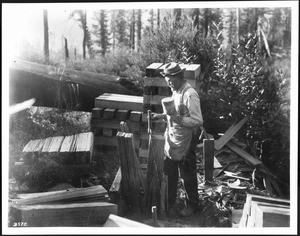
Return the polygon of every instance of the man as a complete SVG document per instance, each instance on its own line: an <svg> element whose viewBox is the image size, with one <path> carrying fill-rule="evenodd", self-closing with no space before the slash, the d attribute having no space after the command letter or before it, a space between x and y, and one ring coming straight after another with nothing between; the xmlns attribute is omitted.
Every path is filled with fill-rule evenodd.
<svg viewBox="0 0 300 236"><path fill-rule="evenodd" d="M168 213L169 217L175 216L177 214L177 210L175 206L177 193L177 186L179 175L183 179L185 188L187 195L187 205L183 210L178 213L182 216L189 216L193 214L197 208L198 202L197 177L195 147L199 138L196 134L199 128L203 123L202 112L201 112L199 95L193 87L184 80L184 69L180 68L179 64L173 62L167 64L162 74L172 91L172 99L173 97L176 113L167 115L169 114L164 107L164 114L153 113L151 116L152 119L163 119L167 120L167 126L165 134L165 142L164 151L165 155L164 160L164 174L168 176L168 198L169 208Z"/></svg>

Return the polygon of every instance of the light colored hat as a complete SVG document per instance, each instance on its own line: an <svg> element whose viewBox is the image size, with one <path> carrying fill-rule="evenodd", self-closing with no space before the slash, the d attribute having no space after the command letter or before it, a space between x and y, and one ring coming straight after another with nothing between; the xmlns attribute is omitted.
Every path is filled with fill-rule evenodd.
<svg viewBox="0 0 300 236"><path fill-rule="evenodd" d="M164 68L163 72L160 73L161 75L166 76L170 75L172 76L180 73L181 72L185 71L187 69L183 68L180 68L179 64L174 62L170 62L172 63L168 63Z"/></svg>

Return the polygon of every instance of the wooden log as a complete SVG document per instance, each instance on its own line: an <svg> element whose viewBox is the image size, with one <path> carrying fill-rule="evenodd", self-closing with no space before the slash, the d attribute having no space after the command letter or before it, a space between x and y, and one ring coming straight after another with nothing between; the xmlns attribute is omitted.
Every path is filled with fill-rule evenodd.
<svg viewBox="0 0 300 236"><path fill-rule="evenodd" d="M164 63L152 63L152 64L146 67L146 76L149 77L155 77L160 75L159 72L160 72L159 69L163 64Z"/></svg>
<svg viewBox="0 0 300 236"><path fill-rule="evenodd" d="M239 130L245 123L248 119L247 117L244 117L240 122L236 124L231 126L225 133L225 134L220 137L220 138L215 141L215 148L216 150L220 150Z"/></svg>
<svg viewBox="0 0 300 236"><path fill-rule="evenodd" d="M110 214L108 218L103 227L120 227L127 228L125 227L134 228L151 228L151 226L135 221L125 218L112 214Z"/></svg>
<svg viewBox="0 0 300 236"><path fill-rule="evenodd" d="M115 204L104 202L91 202L89 203L77 203L65 204L43 205L17 205L13 207L17 216L18 222L27 222L27 226L32 227L62 227L75 226L79 227L86 226L100 226L105 223L108 218L110 214L117 214L117 205Z"/></svg>
<svg viewBox="0 0 300 236"><path fill-rule="evenodd" d="M100 96L95 99L95 107L108 107L112 109L122 109L127 110L142 111L143 109L143 97L141 96L124 95L112 94L104 93L104 94Z"/></svg>
<svg viewBox="0 0 300 236"><path fill-rule="evenodd" d="M262 162L258 160L249 154L232 143L231 142L227 142L226 145L228 147L233 151L239 155L241 157L254 166L262 164Z"/></svg>
<svg viewBox="0 0 300 236"><path fill-rule="evenodd" d="M212 139L204 139L203 144L204 142L203 150L203 154L205 174L204 176L205 180L205 182L212 182L213 178L214 157L214 140Z"/></svg>

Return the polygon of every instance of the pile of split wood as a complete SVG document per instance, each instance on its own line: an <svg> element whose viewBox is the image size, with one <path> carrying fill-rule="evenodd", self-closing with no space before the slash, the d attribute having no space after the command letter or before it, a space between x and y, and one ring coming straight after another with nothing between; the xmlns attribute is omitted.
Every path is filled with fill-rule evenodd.
<svg viewBox="0 0 300 236"><path fill-rule="evenodd" d="M61 226L65 227L70 226L102 226L107 220L110 214L117 214L118 208L117 204L109 203L109 197L107 191L100 185L84 188L71 188L64 190L37 193L19 194L16 198L11 200L10 207L10 213L13 222L22 222L30 227L44 227Z"/></svg>

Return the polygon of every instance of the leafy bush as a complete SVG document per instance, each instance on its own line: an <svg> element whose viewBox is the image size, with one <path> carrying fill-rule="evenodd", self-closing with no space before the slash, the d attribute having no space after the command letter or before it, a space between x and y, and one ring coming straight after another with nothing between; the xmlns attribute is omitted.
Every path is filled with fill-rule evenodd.
<svg viewBox="0 0 300 236"><path fill-rule="evenodd" d="M255 33L251 34L249 34L243 37L240 43L237 47L232 47L232 56L228 58L222 47L220 38L216 39L217 56L214 60L215 69L209 78L202 83L201 98L204 117L207 126L213 127L213 132L225 132L232 123L240 120L243 116L247 116L249 120L242 130L249 147L249 152L258 157L267 158L263 162L276 173L283 175L287 180L289 175L289 127L290 109L289 86L289 78L284 77L282 71L278 70L276 71L269 67L268 63L268 59L262 57L258 49L258 37ZM265 147L267 149L264 145L267 140L269 152L264 152L263 156L256 150Z"/></svg>
<svg viewBox="0 0 300 236"><path fill-rule="evenodd" d="M35 191L39 192L47 190L49 188L54 186L59 183L64 183L68 182L71 183L72 177L72 173L67 171L64 166L61 162L62 158L61 158L56 154L52 154L43 154L43 156L37 159L35 163L31 166L23 169L12 169L13 175L19 184L25 184L31 191Z"/></svg>

